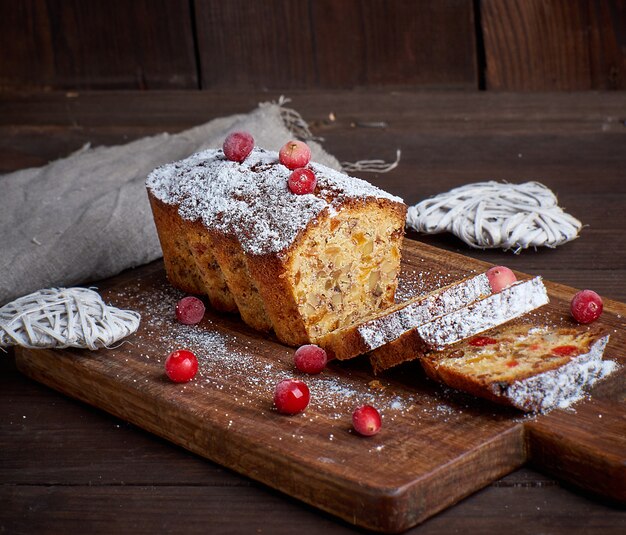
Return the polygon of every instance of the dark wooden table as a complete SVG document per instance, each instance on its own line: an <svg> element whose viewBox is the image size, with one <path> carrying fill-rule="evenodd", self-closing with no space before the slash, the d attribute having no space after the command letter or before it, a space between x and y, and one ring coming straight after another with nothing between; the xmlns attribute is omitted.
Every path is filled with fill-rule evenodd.
<svg viewBox="0 0 626 535"><path fill-rule="evenodd" d="M579 239L556 250L525 251L517 257L509 253L473 251L451 236L419 237L430 244L545 277L571 286L592 288L607 297L626 302L626 93L532 94L364 92L291 93L292 104L312 126L313 133L325 138L324 147L344 162L370 158L394 159L396 148L403 150L400 167L387 174L362 176L413 203L430 195L473 181L492 179L513 181L540 180L558 193L561 204L587 225ZM347 533L357 531L345 523L196 456L102 412L65 397L18 374L10 354L0 360L0 533L120 532L282 533ZM84 145L116 144L163 131L175 132L215 117L251 109L260 101L277 99L279 95L264 93L220 94L193 92L111 92L0 95L0 173L44 164ZM528 466L504 478L410 531L416 534L468 532L537 533L623 533L626 529L626 516L623 507L563 485Z"/></svg>

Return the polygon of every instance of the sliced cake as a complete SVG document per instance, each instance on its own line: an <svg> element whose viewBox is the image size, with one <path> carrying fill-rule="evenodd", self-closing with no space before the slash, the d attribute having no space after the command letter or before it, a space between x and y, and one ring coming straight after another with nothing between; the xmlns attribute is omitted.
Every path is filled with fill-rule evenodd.
<svg viewBox="0 0 626 535"><path fill-rule="evenodd" d="M420 360L425 371L432 378L456 389L503 404L511 405L524 411L545 411L557 407L565 407L580 397L587 388L616 369L615 362L602 360L603 352L610 336L599 329L538 327L530 324L501 326L485 335L471 338L443 351L429 353Z"/></svg>
<svg viewBox="0 0 626 535"><path fill-rule="evenodd" d="M278 153L255 148L241 161L229 160L221 149L203 151L179 162L168 164L153 171L147 179L147 188L164 254L167 275L172 284L188 292L207 294L211 303L221 310L237 309L246 323L260 330L273 329L282 342L293 346L314 342L325 334L393 304L399 271L406 207L401 200L363 181L314 163L305 166L317 177L313 193L296 194L287 186L292 170L280 163Z"/></svg>
<svg viewBox="0 0 626 535"><path fill-rule="evenodd" d="M482 298L466 306L443 315L409 330L395 340L372 351L370 355L370 361L375 372L378 373L397 365L421 357L428 351L439 350L448 346L519 317L548 303L549 299L541 277L536 277L529 280L516 282L500 291Z"/></svg>
<svg viewBox="0 0 626 535"><path fill-rule="evenodd" d="M492 293L487 275L483 273L456 282L425 295L418 296L371 315L359 322L330 332L317 340L317 344L325 349L329 357L341 360L352 358L378 348L395 340L408 331L437 317L464 307Z"/></svg>

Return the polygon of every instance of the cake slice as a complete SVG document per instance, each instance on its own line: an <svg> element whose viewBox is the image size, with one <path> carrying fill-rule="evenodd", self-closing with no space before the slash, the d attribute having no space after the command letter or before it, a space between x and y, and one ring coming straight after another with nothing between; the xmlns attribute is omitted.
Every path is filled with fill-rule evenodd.
<svg viewBox="0 0 626 535"><path fill-rule="evenodd" d="M564 407L579 399L586 389L616 369L615 361L602 360L603 352L610 336L598 329L552 328L523 324L504 326L490 331L487 336L474 337L443 351L430 353L420 360L425 371L432 378L453 388L499 403L513 406L527 412L546 411L556 407Z"/></svg>
<svg viewBox="0 0 626 535"><path fill-rule="evenodd" d="M421 357L428 351L439 350L448 346L519 317L548 303L549 299L541 277L536 277L525 281L519 281L500 291L478 300L467 306L443 315L408 331L395 340L371 352L370 359L374 372L378 373L397 365Z"/></svg>
<svg viewBox="0 0 626 535"><path fill-rule="evenodd" d="M418 296L371 315L359 322L330 332L317 340L317 344L325 349L329 357L344 360L369 352L397 339L404 333L437 317L456 310L492 293L487 275L483 273L475 276L468 277L424 295Z"/></svg>

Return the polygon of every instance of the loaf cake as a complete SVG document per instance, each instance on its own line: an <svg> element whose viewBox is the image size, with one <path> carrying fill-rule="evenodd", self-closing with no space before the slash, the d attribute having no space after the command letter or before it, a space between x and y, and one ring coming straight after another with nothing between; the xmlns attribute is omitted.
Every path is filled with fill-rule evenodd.
<svg viewBox="0 0 626 535"><path fill-rule="evenodd" d="M363 181L314 163L308 164L318 180L314 194L297 195L288 190L287 182L291 171L279 162L278 153L255 148L242 163L227 160L221 149L203 151L184 160L162 166L151 173L147 180L147 188L159 237L162 245L167 275L171 283L187 292L207 295L212 306L220 310L238 311L246 323L259 330L273 330L282 342L294 346L314 342L326 333L359 320L372 312L392 306L398 278L406 208L402 200Z"/></svg>
<svg viewBox="0 0 626 535"><path fill-rule="evenodd" d="M437 317L464 307L483 297L490 295L492 291L486 274L473 275L424 295L418 296L368 316L361 321L333 331L321 337L317 343L326 350L329 357L344 360L369 352L395 340L408 331Z"/></svg>
<svg viewBox="0 0 626 535"><path fill-rule="evenodd" d="M456 389L503 404L510 405L527 412L546 411L556 407L565 407L580 397L587 388L616 369L614 361L602 360L603 351L610 337L598 329L537 327L529 324L503 326L491 331L487 335L472 338L443 351L431 353L419 360L429 377Z"/></svg>
<svg viewBox="0 0 626 535"><path fill-rule="evenodd" d="M376 374L397 365L421 357L428 351L439 350L448 346L519 317L548 303L549 299L541 277L536 277L525 281L519 281L500 291L479 299L468 305L440 316L407 331L395 340L372 351L370 355L370 362Z"/></svg>

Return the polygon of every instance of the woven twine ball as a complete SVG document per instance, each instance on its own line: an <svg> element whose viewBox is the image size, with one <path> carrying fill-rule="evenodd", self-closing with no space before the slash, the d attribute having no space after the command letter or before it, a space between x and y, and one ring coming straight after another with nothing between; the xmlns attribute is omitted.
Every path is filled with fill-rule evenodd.
<svg viewBox="0 0 626 535"><path fill-rule="evenodd" d="M100 295L93 290L85 288L52 288L38 291L20 298L0 308L0 347L17 345L29 348L63 348L70 347L96 349L108 347L136 331L140 321L140 316L137 312L117 309L104 303Z"/></svg>
<svg viewBox="0 0 626 535"><path fill-rule="evenodd" d="M583 223L559 208L556 195L544 185L538 182L527 182L520 185L488 181L459 187L425 200L409 208L407 214L407 225L419 232L429 234L451 232L473 248L499 248L517 253L526 248L543 246L552 248L577 238Z"/></svg>

